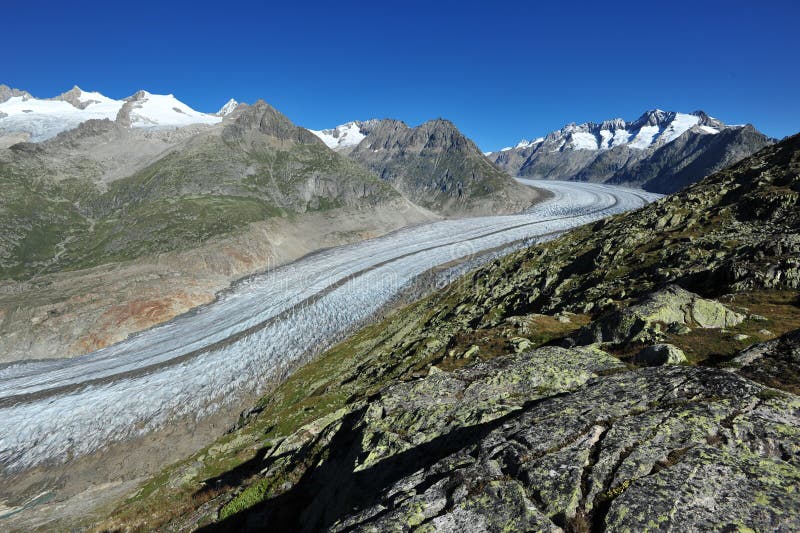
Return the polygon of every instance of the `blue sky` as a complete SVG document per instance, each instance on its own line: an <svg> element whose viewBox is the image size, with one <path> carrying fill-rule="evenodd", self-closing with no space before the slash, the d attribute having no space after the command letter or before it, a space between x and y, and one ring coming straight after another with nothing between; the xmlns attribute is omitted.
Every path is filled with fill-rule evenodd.
<svg viewBox="0 0 800 533"><path fill-rule="evenodd" d="M780 137L800 131L800 41L797 24L800 19L800 2L720 0L612 2L479 2L461 1L347 2L213 3L147 2L44 2L29 0L4 6L0 82L27 90L39 97L52 96L76 85L119 98L143 88L155 93L171 93L198 110L215 111L230 97L249 103L262 97L300 125L317 129L356 119L393 117L414 125L436 116L450 119L486 151L547 133L569 122L597 121L615 117L634 119L648 108L688 111L702 109L731 124L750 122L769 135Z"/></svg>

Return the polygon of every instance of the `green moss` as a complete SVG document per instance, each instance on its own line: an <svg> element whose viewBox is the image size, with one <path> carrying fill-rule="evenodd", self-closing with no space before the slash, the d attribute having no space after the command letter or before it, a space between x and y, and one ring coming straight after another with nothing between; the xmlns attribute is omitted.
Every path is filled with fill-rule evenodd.
<svg viewBox="0 0 800 533"><path fill-rule="evenodd" d="M223 520L235 514L251 507L264 500L270 490L274 485L276 480L270 478L266 478L258 481L248 487L224 506L222 508L219 513L219 519Z"/></svg>

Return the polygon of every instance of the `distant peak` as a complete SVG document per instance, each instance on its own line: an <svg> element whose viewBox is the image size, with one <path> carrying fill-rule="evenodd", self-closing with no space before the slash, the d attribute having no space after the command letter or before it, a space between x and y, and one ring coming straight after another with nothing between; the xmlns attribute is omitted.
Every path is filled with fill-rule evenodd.
<svg viewBox="0 0 800 533"><path fill-rule="evenodd" d="M339 150L356 146L365 138L366 134L364 130L364 126L370 126L375 120L370 120L366 121L349 121L334 128L322 130L308 130L316 136L328 147L335 150Z"/></svg>
<svg viewBox="0 0 800 533"><path fill-rule="evenodd" d="M648 125L653 126L657 126L674 118L675 113L671 112L666 112L660 109L656 108L644 112L633 124L635 127L639 127Z"/></svg>
<svg viewBox="0 0 800 533"><path fill-rule="evenodd" d="M71 89L51 99L53 100L60 101L64 101L81 110L86 109L89 105L108 99L99 93L85 93L79 86L74 85Z"/></svg>
<svg viewBox="0 0 800 533"><path fill-rule="evenodd" d="M239 103L235 99L231 98L221 107L217 113L217 115L222 116L226 116L232 112L238 107Z"/></svg>
<svg viewBox="0 0 800 533"><path fill-rule="evenodd" d="M33 97L26 91L9 87L9 86L0 83L0 103L4 102L10 98L15 97L21 97L25 100Z"/></svg>

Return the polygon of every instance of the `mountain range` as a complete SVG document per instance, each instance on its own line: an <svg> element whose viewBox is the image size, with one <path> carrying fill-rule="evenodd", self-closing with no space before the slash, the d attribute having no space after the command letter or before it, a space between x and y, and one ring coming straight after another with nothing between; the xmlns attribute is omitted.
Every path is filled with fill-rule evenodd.
<svg viewBox="0 0 800 533"><path fill-rule="evenodd" d="M174 128L195 124L215 124L221 122L221 117L233 111L238 104L232 99L215 114L201 113L181 102L172 95L155 95L143 90L121 100L110 99L98 92L85 92L75 85L71 90L49 99L35 98L26 91L14 89L0 84L0 137L18 133L31 142L40 142L54 137L61 132L73 129L83 122L94 119L107 119L136 128Z"/></svg>
<svg viewBox="0 0 800 533"><path fill-rule="evenodd" d="M726 167L774 142L750 125L736 126L727 125L701 111L690 113L668 112L655 109L646 112L636 120L628 122L622 119L609 120L598 123L569 124L545 136L530 140L523 140L516 145L486 155L496 164L511 174L533 178L602 182L640 187L652 192L669 193L676 191L704 176Z"/></svg>
<svg viewBox="0 0 800 533"><path fill-rule="evenodd" d="M120 101L76 87L52 99L37 99L25 91L0 85L0 218L3 228L0 234L0 346L6 360L50 356L54 345L63 357L94 350L209 301L232 281L253 272L278 265L324 247L351 242L436 218L508 213L524 209L544 195L515 181L502 168L527 176L604 181L670 191L771 141L750 127L730 127L704 114L649 113L631 124L622 121L574 126L487 157L448 120L437 119L412 127L393 119L352 122L331 130L311 131L297 126L262 100L250 106L230 100L216 113L199 113L172 96L140 91Z"/></svg>
<svg viewBox="0 0 800 533"><path fill-rule="evenodd" d="M298 126L262 100L251 105L229 101L215 115L197 112L170 95L155 95L142 90L121 101L76 88L53 99L36 99L25 91L0 87L0 184L5 192L0 199L0 350L3 360L51 357L54 349L63 357L95 350L213 299L230 282L261 269L277 266L320 248L353 242L421 222L485 212L507 213L527 207L542 196L497 169L451 124L442 122L421 140L420 157L394 163L392 170L403 175L402 166L427 165L434 159L453 161L431 182L398 181L376 174L376 169L328 148L316 135Z"/></svg>

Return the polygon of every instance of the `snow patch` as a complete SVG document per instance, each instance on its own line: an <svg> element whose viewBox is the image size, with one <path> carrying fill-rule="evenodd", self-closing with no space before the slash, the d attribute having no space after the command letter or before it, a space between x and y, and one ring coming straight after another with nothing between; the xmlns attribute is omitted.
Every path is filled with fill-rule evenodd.
<svg viewBox="0 0 800 533"><path fill-rule="evenodd" d="M654 138L658 135L661 130L658 126L642 126L632 141L627 144L632 148L641 149L647 149L653 142Z"/></svg>
<svg viewBox="0 0 800 533"><path fill-rule="evenodd" d="M531 140L522 139L518 144L512 147L511 146L502 148L500 151L502 152L507 151L514 149L523 149L535 146L544 142L544 137L540 137L535 139Z"/></svg>
<svg viewBox="0 0 800 533"><path fill-rule="evenodd" d="M337 150L358 145L366 136L361 130L359 123L354 121L336 127L332 129L318 130L308 130L322 140L329 148Z"/></svg>
<svg viewBox="0 0 800 533"><path fill-rule="evenodd" d="M571 134L571 142L568 146L575 150L598 150L598 143L596 138L592 133L581 131L576 131Z"/></svg>
<svg viewBox="0 0 800 533"><path fill-rule="evenodd" d="M130 121L132 127L152 128L179 127L195 124L215 124L221 121L220 117L199 112L182 103L171 94L165 95L156 95L144 91L143 98L138 100L134 103L130 112Z"/></svg>
<svg viewBox="0 0 800 533"><path fill-rule="evenodd" d="M702 131L709 134L715 134L719 133L719 130L715 128L708 126L702 125L698 128Z"/></svg>
<svg viewBox="0 0 800 533"><path fill-rule="evenodd" d="M670 124L666 127L661 136L660 139L667 143L674 140L691 128L699 123L701 117L680 113L676 113L675 117Z"/></svg>

